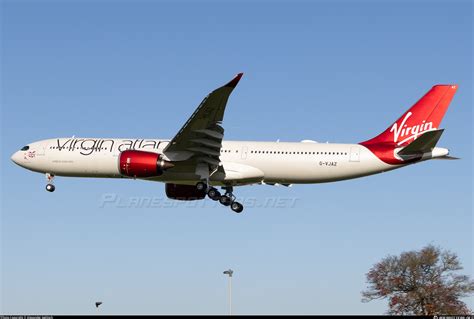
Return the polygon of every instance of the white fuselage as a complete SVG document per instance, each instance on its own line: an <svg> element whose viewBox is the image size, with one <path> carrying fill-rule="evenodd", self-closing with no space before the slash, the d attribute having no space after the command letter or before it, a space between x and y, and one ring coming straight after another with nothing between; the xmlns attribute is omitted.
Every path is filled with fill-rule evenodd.
<svg viewBox="0 0 474 319"><path fill-rule="evenodd" d="M404 166L386 164L365 147L358 144L336 144L309 142L290 143L286 142L223 141L220 158L225 174L217 172L211 175L210 181L217 186L229 184L238 185L257 183L281 184L320 183L355 178L382 172ZM60 176L123 178L119 168L119 156L122 151L132 149L158 153L162 153L170 140L142 139L67 138L59 138L39 141L29 144L28 150L16 152L12 157L15 163L30 170ZM146 179L156 181L186 184L195 184L198 179L192 164L187 171L185 163L179 169L175 168L166 171L163 175ZM165 152L165 159L170 159Z"/></svg>

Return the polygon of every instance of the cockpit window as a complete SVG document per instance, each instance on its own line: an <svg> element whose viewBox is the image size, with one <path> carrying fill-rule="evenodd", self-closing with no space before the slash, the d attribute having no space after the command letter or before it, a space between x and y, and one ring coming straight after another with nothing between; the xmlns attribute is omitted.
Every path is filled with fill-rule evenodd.
<svg viewBox="0 0 474 319"><path fill-rule="evenodd" d="M29 148L29 146L23 146L25 147L21 148L21 151L27 151Z"/></svg>

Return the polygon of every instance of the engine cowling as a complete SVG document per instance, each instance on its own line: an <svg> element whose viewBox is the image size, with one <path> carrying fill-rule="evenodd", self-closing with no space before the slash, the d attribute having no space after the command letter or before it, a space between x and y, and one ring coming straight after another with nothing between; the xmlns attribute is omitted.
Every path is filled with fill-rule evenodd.
<svg viewBox="0 0 474 319"><path fill-rule="evenodd" d="M206 195L206 190L199 190L193 185L182 185L178 184L166 183L165 188L167 197L172 199L189 201L194 200L199 200L203 199Z"/></svg>
<svg viewBox="0 0 474 319"><path fill-rule="evenodd" d="M151 152L132 150L126 150L121 152L119 156L119 164L120 174L130 177L138 178L142 178L153 177L162 175L165 170L170 168L174 166L172 163L163 159L161 154Z"/></svg>

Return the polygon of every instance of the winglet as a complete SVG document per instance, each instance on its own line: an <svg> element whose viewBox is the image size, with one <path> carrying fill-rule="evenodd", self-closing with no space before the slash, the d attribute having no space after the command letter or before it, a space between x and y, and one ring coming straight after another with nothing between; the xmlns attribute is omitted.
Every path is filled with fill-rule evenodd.
<svg viewBox="0 0 474 319"><path fill-rule="evenodd" d="M243 73L240 73L236 75L230 82L225 85L225 87L235 88L243 75Z"/></svg>

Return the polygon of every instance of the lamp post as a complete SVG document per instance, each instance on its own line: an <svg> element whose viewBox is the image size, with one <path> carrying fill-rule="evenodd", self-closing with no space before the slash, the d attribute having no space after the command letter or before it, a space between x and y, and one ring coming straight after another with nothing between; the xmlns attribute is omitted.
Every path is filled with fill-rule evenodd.
<svg viewBox="0 0 474 319"><path fill-rule="evenodd" d="M224 271L223 274L228 275L229 279L229 315L232 315L232 280L233 270L229 269L229 270Z"/></svg>

